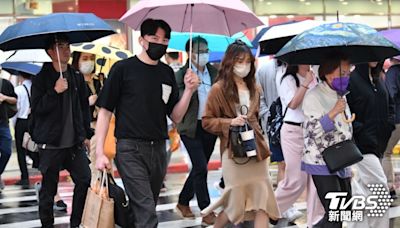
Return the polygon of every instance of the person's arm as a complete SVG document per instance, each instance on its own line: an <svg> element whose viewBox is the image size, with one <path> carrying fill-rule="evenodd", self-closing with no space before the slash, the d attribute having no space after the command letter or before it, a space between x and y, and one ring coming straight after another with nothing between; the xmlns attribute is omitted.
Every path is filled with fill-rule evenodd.
<svg viewBox="0 0 400 228"><path fill-rule="evenodd" d="M14 86L9 81L5 79L0 79L4 81L2 81L2 90L0 94L0 102L5 102L9 104L13 105L17 103L17 97L18 97L14 90Z"/></svg>
<svg viewBox="0 0 400 228"><path fill-rule="evenodd" d="M109 159L105 156L104 152L104 148L105 140L108 130L110 121L112 116L112 112L104 108L100 108L97 119L96 130L96 168L99 170L104 170L104 168L110 169L111 167Z"/></svg>
<svg viewBox="0 0 400 228"><path fill-rule="evenodd" d="M39 114L39 115L43 114L47 114L59 108L59 99L62 94L58 94L54 88L46 89L46 81L51 80L49 75L47 75L41 71L38 75L32 77L31 98L31 103L32 113Z"/></svg>
<svg viewBox="0 0 400 228"><path fill-rule="evenodd" d="M199 85L199 80L198 76L194 73L193 73L191 69L188 69L184 77L185 88L182 95L180 99L175 105L170 116L171 120L175 123L180 123L185 115L189 105L189 104L194 91L195 92Z"/></svg>
<svg viewBox="0 0 400 228"><path fill-rule="evenodd" d="M392 98L396 98L398 95L400 87L400 71L396 71L396 68L392 67L386 72L385 83L386 86L389 93Z"/></svg>
<svg viewBox="0 0 400 228"><path fill-rule="evenodd" d="M299 105L301 105L304 99L304 97L306 93L309 88L308 87L312 81L314 77L314 74L310 70L307 74L305 81L301 84L299 86L294 95L292 100L289 102L288 107L292 109L295 109L299 107Z"/></svg>
<svg viewBox="0 0 400 228"><path fill-rule="evenodd" d="M89 92L85 82L84 79L83 75L77 74L72 75L77 79L79 88L78 92L79 91L80 92L79 96L83 121L83 125L85 130L85 135L86 139L85 139L84 143L87 148L88 153L90 153L90 140L94 134L93 130L90 125L90 110L88 98L89 96Z"/></svg>

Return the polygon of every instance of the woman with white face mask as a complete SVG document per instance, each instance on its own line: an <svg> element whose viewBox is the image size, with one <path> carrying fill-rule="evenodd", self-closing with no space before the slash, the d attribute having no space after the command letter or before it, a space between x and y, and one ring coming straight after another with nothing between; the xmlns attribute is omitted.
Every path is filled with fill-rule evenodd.
<svg viewBox="0 0 400 228"><path fill-rule="evenodd" d="M219 207L224 208L218 215L214 227L219 228L224 227L229 222L236 225L247 220L254 220L254 227L258 228L267 227L269 218L276 219L280 217L272 186L269 178L267 158L270 154L267 143L264 138L258 121L259 115L261 88L256 84L254 58L249 47L241 41L237 41L228 47L220 68L217 79L209 94L204 115L202 119L205 130L220 137L220 148L222 163L222 173L225 183L224 192L219 200L202 211L202 215L206 216ZM252 135L249 139L253 141L254 154L247 154L246 158L233 157L232 146L229 139L230 127L244 126L246 121L253 131ZM247 106L247 113L243 110L243 106Z"/></svg>
<svg viewBox="0 0 400 228"><path fill-rule="evenodd" d="M91 120L91 126L93 129L96 127L97 113L97 109L95 105L97 100L98 95L100 91L101 85L99 80L95 78L95 61L96 57L94 54L82 52L72 52L72 67L79 71L79 72L83 74L85 82L86 82L89 94L89 101ZM92 173L92 179L96 178L95 158L96 144L96 134L91 139L91 145L90 152L91 150L90 157L91 162L90 166Z"/></svg>

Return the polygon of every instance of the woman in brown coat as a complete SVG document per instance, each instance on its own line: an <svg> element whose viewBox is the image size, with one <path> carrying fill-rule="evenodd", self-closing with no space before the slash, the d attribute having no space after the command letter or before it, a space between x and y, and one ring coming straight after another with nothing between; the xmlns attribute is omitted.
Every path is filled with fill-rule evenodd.
<svg viewBox="0 0 400 228"><path fill-rule="evenodd" d="M266 159L270 153L261 131L258 121L261 88L257 87L255 79L255 73L254 58L249 48L243 42L237 41L228 47L216 80L208 96L205 113L202 119L203 128L211 133L219 136L221 141L220 146L222 161L222 174L226 184L223 194L219 200L202 211L203 216L207 215L217 208L223 206L223 211L219 213L216 221L214 227L223 227L229 222L236 224L240 223L246 220L255 220L255 227L268 227L268 217L275 219L281 216L276 203L272 186L269 179L268 166ZM229 130L231 126L243 126L246 120L254 131L256 144L256 156L248 158L234 158L229 141ZM239 108L244 105L248 107L248 111L247 115L242 115Z"/></svg>

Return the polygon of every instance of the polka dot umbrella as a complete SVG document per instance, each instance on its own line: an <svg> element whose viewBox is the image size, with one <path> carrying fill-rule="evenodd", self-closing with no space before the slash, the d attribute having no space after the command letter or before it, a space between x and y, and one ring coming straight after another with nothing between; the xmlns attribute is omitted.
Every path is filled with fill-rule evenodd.
<svg viewBox="0 0 400 228"><path fill-rule="evenodd" d="M98 65L100 65L100 73L102 68L102 67L106 65L107 61L108 63L117 61L128 58L132 56L132 54L130 51L117 48L102 44L89 42L87 42L83 43L71 44L71 52L75 51L88 53L95 54L97 58L96 63Z"/></svg>

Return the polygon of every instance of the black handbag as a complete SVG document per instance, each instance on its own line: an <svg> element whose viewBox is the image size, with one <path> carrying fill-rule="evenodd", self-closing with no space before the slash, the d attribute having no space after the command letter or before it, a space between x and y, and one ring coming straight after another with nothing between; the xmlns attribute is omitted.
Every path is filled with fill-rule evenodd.
<svg viewBox="0 0 400 228"><path fill-rule="evenodd" d="M362 160L363 156L362 154L356 145L352 140L346 140L331 146L325 149L322 154L325 162L328 168L331 173L338 171L344 168L352 165Z"/></svg>
<svg viewBox="0 0 400 228"><path fill-rule="evenodd" d="M233 153L233 157L238 158L247 158L246 149L241 138L240 133L246 131L246 126L231 126L229 131L229 135L232 153ZM247 125L247 129L251 129L251 127Z"/></svg>
<svg viewBox="0 0 400 228"><path fill-rule="evenodd" d="M108 173L108 183L109 197L113 199L114 201L114 214L115 224L116 224L122 227L122 228L129 227L129 204L127 200L126 199L125 193L123 189L115 183L115 181L110 173Z"/></svg>

